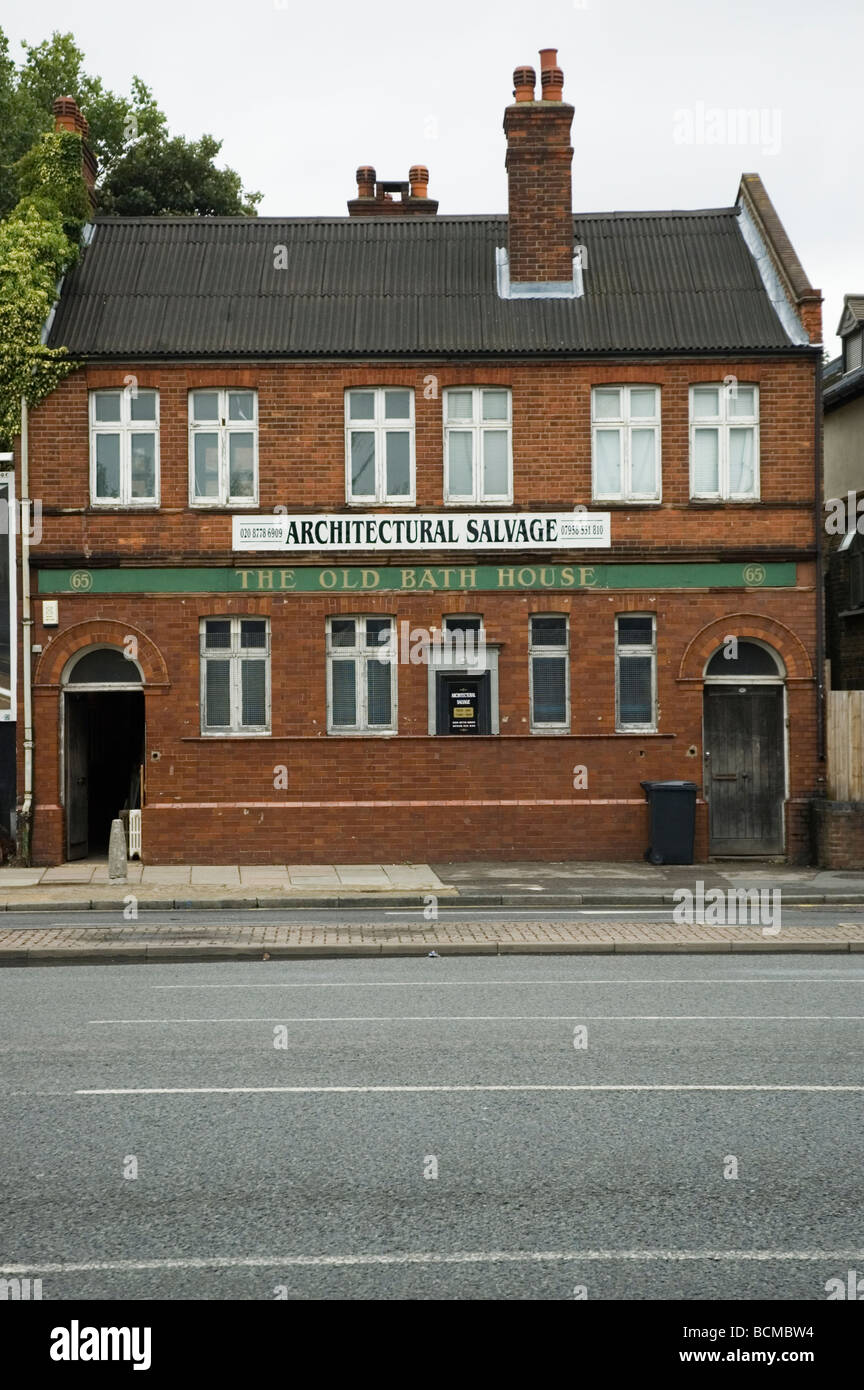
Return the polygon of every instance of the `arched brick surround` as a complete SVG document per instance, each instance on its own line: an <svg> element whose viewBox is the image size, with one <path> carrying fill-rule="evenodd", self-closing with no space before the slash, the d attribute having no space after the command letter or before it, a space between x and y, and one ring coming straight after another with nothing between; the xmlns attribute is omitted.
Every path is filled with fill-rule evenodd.
<svg viewBox="0 0 864 1390"><path fill-rule="evenodd" d="M785 662L787 682L813 680L813 670L806 648L792 630L776 619L753 613L736 613L727 615L708 624L695 635L684 652L677 677L679 681L702 681L705 664L730 633L741 639L751 638L760 639L777 651Z"/></svg>
<svg viewBox="0 0 864 1390"><path fill-rule="evenodd" d="M138 642L137 660L144 674L145 690L166 690L170 685L166 663L159 648L147 635L133 625L102 618L83 621L65 630L52 641L40 658L35 671L34 684L36 688L55 688L60 686L63 671L70 659L90 646L107 644L122 649L131 634Z"/></svg>

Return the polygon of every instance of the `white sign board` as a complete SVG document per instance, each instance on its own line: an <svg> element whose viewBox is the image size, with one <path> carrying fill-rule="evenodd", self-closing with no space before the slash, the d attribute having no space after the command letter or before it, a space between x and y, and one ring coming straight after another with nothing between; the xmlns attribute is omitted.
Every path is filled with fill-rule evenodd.
<svg viewBox="0 0 864 1390"><path fill-rule="evenodd" d="M611 544L610 513L572 511L563 513L426 513L404 514L378 513L355 516L343 514L275 514L233 517L233 551L380 551L467 550L483 552L608 548Z"/></svg>

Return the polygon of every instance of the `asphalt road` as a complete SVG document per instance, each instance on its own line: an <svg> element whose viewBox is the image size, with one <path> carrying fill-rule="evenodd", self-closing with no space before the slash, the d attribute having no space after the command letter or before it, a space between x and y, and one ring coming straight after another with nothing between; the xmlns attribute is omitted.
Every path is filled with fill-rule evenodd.
<svg viewBox="0 0 864 1390"><path fill-rule="evenodd" d="M825 1299L825 1281L864 1268L864 1125L864 958L701 957L383 959L128 967L5 969L0 977L0 1275L41 1277L44 1298L288 1299L570 1299L581 1285L590 1299Z"/></svg>

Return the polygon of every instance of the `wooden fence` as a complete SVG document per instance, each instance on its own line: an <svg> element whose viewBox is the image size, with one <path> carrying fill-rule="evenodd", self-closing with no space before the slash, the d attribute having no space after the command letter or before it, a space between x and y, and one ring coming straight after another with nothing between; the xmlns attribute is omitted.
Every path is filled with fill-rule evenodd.
<svg viewBox="0 0 864 1390"><path fill-rule="evenodd" d="M827 752L828 798L839 801L864 801L864 690L828 691L827 698Z"/></svg>

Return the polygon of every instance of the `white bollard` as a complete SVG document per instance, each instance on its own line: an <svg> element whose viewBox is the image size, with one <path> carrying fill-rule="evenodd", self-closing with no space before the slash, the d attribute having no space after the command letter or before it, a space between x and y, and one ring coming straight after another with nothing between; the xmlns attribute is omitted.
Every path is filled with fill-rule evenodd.
<svg viewBox="0 0 864 1390"><path fill-rule="evenodd" d="M108 871L109 880L127 880L127 851L125 835L122 820L118 818L112 821L109 840Z"/></svg>

